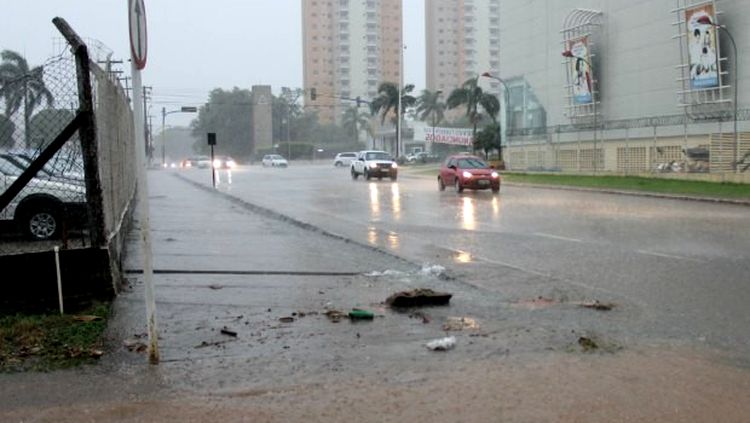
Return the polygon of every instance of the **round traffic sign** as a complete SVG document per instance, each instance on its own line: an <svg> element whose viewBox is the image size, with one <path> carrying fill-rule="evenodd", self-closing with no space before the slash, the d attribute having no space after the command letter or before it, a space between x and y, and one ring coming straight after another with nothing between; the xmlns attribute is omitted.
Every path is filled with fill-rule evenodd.
<svg viewBox="0 0 750 423"><path fill-rule="evenodd" d="M146 17L146 12L144 0L129 0L129 28L132 60L138 70L145 68L147 57L147 40Z"/></svg>

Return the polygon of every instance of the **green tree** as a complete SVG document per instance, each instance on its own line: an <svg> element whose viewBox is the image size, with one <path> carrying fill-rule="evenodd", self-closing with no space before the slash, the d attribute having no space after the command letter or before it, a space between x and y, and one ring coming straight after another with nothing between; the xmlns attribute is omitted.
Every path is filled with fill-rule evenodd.
<svg viewBox="0 0 750 423"><path fill-rule="evenodd" d="M75 115L73 111L65 109L43 109L35 114L31 119L29 123L29 135L27 147L35 149L40 149L48 144L74 119Z"/></svg>
<svg viewBox="0 0 750 423"><path fill-rule="evenodd" d="M500 148L500 126L496 121L487 125L479 132L476 135L473 142L474 149L483 151L485 155L485 159L489 159L489 153L494 149L498 149L501 161L502 159L502 152Z"/></svg>
<svg viewBox="0 0 750 423"><path fill-rule="evenodd" d="M367 113L362 113L360 109L357 107L352 106L345 110L343 114L342 125L344 130L349 134L353 135L356 142L359 142L359 134L363 129L372 135L372 132L369 119Z"/></svg>
<svg viewBox="0 0 750 423"><path fill-rule="evenodd" d="M8 148L12 147L14 142L13 137L15 130L15 124L9 119L4 115L0 114L0 148Z"/></svg>
<svg viewBox="0 0 750 423"><path fill-rule="evenodd" d="M200 108L198 117L191 122L192 135L196 140L194 147L195 152L207 153L209 149L206 142L206 134L210 132L216 133L217 137L216 151L220 154L230 155L236 158L246 158L250 157L252 142L252 124L251 120L252 110L251 91L235 87L230 91L217 88L210 92L208 103Z"/></svg>
<svg viewBox="0 0 750 423"><path fill-rule="evenodd" d="M440 100L443 91L430 91L425 89L417 100L417 117L422 121L426 121L430 119L433 127L437 126L444 118L444 113L446 108L446 104Z"/></svg>
<svg viewBox="0 0 750 423"><path fill-rule="evenodd" d="M0 97L5 98L5 114L10 117L23 107L23 112L26 146L31 147L29 124L33 111L44 103L49 107L54 103L54 97L46 86L43 78L44 74L43 66L30 68L26 60L18 53L9 50L5 50L0 53L1 60L0 65Z"/></svg>
<svg viewBox="0 0 750 423"><path fill-rule="evenodd" d="M454 89L449 96L447 100L447 108L452 109L457 108L462 106L466 106L466 115L473 127L473 135L476 139L477 126L482 119L482 109L495 123L500 107L499 100L493 95L483 92L482 88L478 86L478 78L471 78L463 83L461 87Z"/></svg>
<svg viewBox="0 0 750 423"><path fill-rule="evenodd" d="M378 95L371 101L370 106L371 114L374 116L379 114L381 118L381 123L384 123L386 118L390 115L394 116L391 121L395 122L397 134L401 131L401 120L396 117L399 100L399 90L397 84L390 82L382 82L378 88ZM416 103L416 98L410 94L414 89L414 84L407 84L401 92L401 118L405 113L407 108L413 107Z"/></svg>
<svg viewBox="0 0 750 423"><path fill-rule="evenodd" d="M285 141L293 139L291 136L291 128L294 121L298 119L303 115L301 106L298 101L304 94L303 89L291 89L287 87L283 87L280 96L273 96L273 137L274 141Z"/></svg>

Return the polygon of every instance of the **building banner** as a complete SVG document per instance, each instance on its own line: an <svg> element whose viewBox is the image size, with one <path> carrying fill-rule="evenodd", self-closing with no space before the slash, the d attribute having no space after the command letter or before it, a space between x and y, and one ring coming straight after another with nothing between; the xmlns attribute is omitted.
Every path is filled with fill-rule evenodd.
<svg viewBox="0 0 750 423"><path fill-rule="evenodd" d="M414 139L417 140L424 139L427 143L432 142L441 144L445 144L469 146L473 145L472 129L462 128L449 128L441 127L419 126L415 126L414 131L415 129Z"/></svg>
<svg viewBox="0 0 750 423"><path fill-rule="evenodd" d="M568 50L571 51L574 57L570 61L572 81L573 98L576 105L584 105L593 103L593 79L592 70L590 65L591 61L588 37L585 36L568 41Z"/></svg>
<svg viewBox="0 0 750 423"><path fill-rule="evenodd" d="M712 25L699 22L707 18L712 23L716 23L715 10L714 4L705 4L701 6L686 9L687 37L689 61L689 75L692 89L699 89L720 87L720 76L718 62L718 42L716 28Z"/></svg>

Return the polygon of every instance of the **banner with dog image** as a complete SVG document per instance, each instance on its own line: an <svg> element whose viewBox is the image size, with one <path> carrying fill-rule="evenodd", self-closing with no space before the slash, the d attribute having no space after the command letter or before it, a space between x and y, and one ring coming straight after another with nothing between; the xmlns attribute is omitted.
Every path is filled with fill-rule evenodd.
<svg viewBox="0 0 750 423"><path fill-rule="evenodd" d="M592 70L590 64L590 53L588 37L584 36L579 38L568 41L568 49L573 55L570 61L572 79L572 86L574 103L578 105L584 105L593 103L593 79Z"/></svg>
<svg viewBox="0 0 750 423"><path fill-rule="evenodd" d="M711 24L707 24L706 20L712 23L716 22L714 4L707 4L700 6L686 9L687 37L691 88L696 89L702 89L719 87L721 83L718 62L718 42L716 28Z"/></svg>

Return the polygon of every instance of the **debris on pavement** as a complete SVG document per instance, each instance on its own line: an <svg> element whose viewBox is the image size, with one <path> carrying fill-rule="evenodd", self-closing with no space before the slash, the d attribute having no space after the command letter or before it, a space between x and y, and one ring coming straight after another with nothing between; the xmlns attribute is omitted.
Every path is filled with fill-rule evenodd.
<svg viewBox="0 0 750 423"><path fill-rule="evenodd" d="M429 315L426 314L420 311L416 311L416 312L410 314L409 317L412 318L417 319L421 319L423 324L427 324L430 323L431 319L430 319Z"/></svg>
<svg viewBox="0 0 750 423"><path fill-rule="evenodd" d="M444 338L438 339L428 342L425 346L432 351L447 351L454 348L456 344L456 338L453 336Z"/></svg>
<svg viewBox="0 0 750 423"><path fill-rule="evenodd" d="M354 308L348 315L352 321L359 320L374 320L374 313L370 311L361 309Z"/></svg>
<svg viewBox="0 0 750 423"><path fill-rule="evenodd" d="M208 286L210 287L209 288L213 290L219 290L225 288L221 285L213 284Z"/></svg>
<svg viewBox="0 0 750 423"><path fill-rule="evenodd" d="M285 323L291 323L295 321L295 318L290 316L285 316L287 317L282 317L278 319L280 322Z"/></svg>
<svg viewBox="0 0 750 423"><path fill-rule="evenodd" d="M220 331L221 334L233 337L237 337L238 335L236 331L231 330L225 326Z"/></svg>
<svg viewBox="0 0 750 423"><path fill-rule="evenodd" d="M419 273L424 276L430 276L437 277L441 279L447 279L446 271L445 267L438 265L423 265Z"/></svg>
<svg viewBox="0 0 750 423"><path fill-rule="evenodd" d="M611 311L615 307L615 303L602 303L597 300L592 301L586 301L579 303L580 307L591 309L599 311Z"/></svg>
<svg viewBox="0 0 750 423"><path fill-rule="evenodd" d="M141 353L146 352L148 348L146 344L138 339L127 339L123 341L123 346L129 350L129 351L134 352Z"/></svg>
<svg viewBox="0 0 750 423"><path fill-rule="evenodd" d="M328 318L330 320L334 323L337 323L343 319L348 317L347 315L340 311L331 309L332 310L328 310L324 313Z"/></svg>
<svg viewBox="0 0 750 423"><path fill-rule="evenodd" d="M480 329L480 326L476 320L472 318L466 317L449 317L446 321L443 326L443 330L448 331L475 330Z"/></svg>
<svg viewBox="0 0 750 423"><path fill-rule="evenodd" d="M453 294L434 291L431 289L413 289L415 290L397 292L386 299L386 304L392 307L397 308L415 307L435 305L447 305Z"/></svg>
<svg viewBox="0 0 750 423"><path fill-rule="evenodd" d="M578 344L582 347L584 352L587 352L595 350L599 348L599 346L592 338L584 336L580 336L578 340Z"/></svg>

